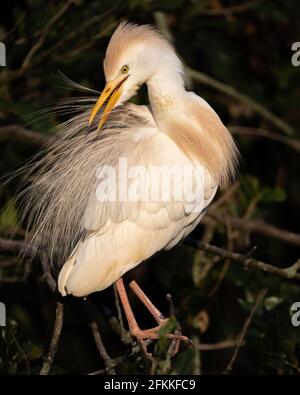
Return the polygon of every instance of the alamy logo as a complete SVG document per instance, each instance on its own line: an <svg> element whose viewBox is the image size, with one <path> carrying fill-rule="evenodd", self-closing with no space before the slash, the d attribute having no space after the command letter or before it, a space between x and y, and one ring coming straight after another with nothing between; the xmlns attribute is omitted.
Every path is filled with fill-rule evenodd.
<svg viewBox="0 0 300 395"><path fill-rule="evenodd" d="M184 204L184 208L186 212L195 212L202 211L204 198L203 193L204 189L203 184L203 166L191 165L179 166L155 165L151 166L135 165L129 164L127 158L121 157L116 167L106 165L97 167L97 177L99 181L96 191L97 199L101 202L116 202L129 204L134 202L138 203L145 202L151 203L160 202L179 202Z"/></svg>
<svg viewBox="0 0 300 395"><path fill-rule="evenodd" d="M4 43L0 42L0 66L6 66L6 48Z"/></svg>
<svg viewBox="0 0 300 395"><path fill-rule="evenodd" d="M291 321L293 326L296 327L300 326L300 302L295 302L291 307L291 311L293 311L294 312L291 317Z"/></svg>
<svg viewBox="0 0 300 395"><path fill-rule="evenodd" d="M6 309L4 303L0 302L0 326L6 326Z"/></svg>
<svg viewBox="0 0 300 395"><path fill-rule="evenodd" d="M291 48L293 52L296 52L292 55L291 62L294 67L296 67L300 66L300 42L294 42Z"/></svg>

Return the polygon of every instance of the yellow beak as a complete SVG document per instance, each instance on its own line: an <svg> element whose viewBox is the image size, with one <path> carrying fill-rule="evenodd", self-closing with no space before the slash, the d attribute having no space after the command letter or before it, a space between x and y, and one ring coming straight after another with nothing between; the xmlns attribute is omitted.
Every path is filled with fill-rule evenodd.
<svg viewBox="0 0 300 395"><path fill-rule="evenodd" d="M122 86L125 81L128 78L123 76L120 79L120 77L108 82L107 83L92 111L89 121L89 125L90 127L96 115L100 110L103 106L106 100L109 99L107 104L102 114L97 130L98 131L100 130L106 121L110 113L118 101L121 95L122 91Z"/></svg>

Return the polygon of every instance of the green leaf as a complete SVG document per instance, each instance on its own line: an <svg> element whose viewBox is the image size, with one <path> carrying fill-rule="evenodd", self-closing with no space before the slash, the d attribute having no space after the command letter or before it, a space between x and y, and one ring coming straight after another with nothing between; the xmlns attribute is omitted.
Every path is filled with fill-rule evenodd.
<svg viewBox="0 0 300 395"><path fill-rule="evenodd" d="M278 203L283 202L286 198L286 194L285 190L280 187L277 187L273 189L268 187L265 188L264 187L260 193L260 201L268 203L270 202L274 202Z"/></svg>
<svg viewBox="0 0 300 395"><path fill-rule="evenodd" d="M176 357L175 366L176 373L181 374L189 374L192 368L194 360L194 351L190 348L182 352Z"/></svg>
<svg viewBox="0 0 300 395"><path fill-rule="evenodd" d="M178 324L175 317L170 317L162 326L159 331L159 339L157 345L157 352L161 354L166 352L168 347L169 341L169 340L166 335L170 333L174 332L177 327Z"/></svg>

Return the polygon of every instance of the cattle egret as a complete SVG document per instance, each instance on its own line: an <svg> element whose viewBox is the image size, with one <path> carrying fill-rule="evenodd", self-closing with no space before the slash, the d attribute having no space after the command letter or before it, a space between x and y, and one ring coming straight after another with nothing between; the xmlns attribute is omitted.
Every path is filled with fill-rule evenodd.
<svg viewBox="0 0 300 395"><path fill-rule="evenodd" d="M140 329L132 312L121 276L162 249L168 250L185 238L198 224L219 187L225 188L234 176L237 160L237 149L230 134L216 113L204 99L185 89L183 67L172 45L153 27L122 22L114 32L109 43L104 60L104 69L106 84L98 100L86 99L76 108L81 111L62 125L59 139L53 140L33 167L25 211L29 212L34 234L33 238L38 250L47 252L52 265L59 270L58 289L63 296L69 294L79 297L83 297L106 288L115 283L126 315L131 333L140 340L158 338L158 329L165 319L134 281L130 286L157 321L158 327L146 330ZM148 86L149 106L126 103L144 83ZM198 192L191 195L191 187Z"/></svg>

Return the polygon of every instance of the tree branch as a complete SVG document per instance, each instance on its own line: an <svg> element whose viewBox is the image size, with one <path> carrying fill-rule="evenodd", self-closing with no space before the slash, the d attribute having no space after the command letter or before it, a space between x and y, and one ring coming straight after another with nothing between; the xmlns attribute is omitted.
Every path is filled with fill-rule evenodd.
<svg viewBox="0 0 300 395"><path fill-rule="evenodd" d="M115 375L115 371L114 368L115 364L108 354L106 349L103 343L98 327L97 323L94 321L89 324L89 325L91 329L92 333L95 343L97 349L105 364L106 370L109 374L111 374Z"/></svg>
<svg viewBox="0 0 300 395"><path fill-rule="evenodd" d="M6 126L0 127L0 142L12 141L15 142L17 141L21 143L33 145L39 147L44 146L49 141L48 137L17 125L13 124Z"/></svg>
<svg viewBox="0 0 300 395"><path fill-rule="evenodd" d="M125 362L129 359L127 356L123 356L116 358L112 360L111 360L113 365L112 366L112 367L107 367L103 369L89 373L88 375L102 375L108 373L112 368L113 367L114 368Z"/></svg>
<svg viewBox="0 0 300 395"><path fill-rule="evenodd" d="M43 364L42 368L40 372L40 375L48 375L50 371L52 365L58 348L58 344L61 334L61 332L63 324L63 314L64 308L62 303L61 302L57 302L56 307L56 315L53 334L52 337L48 354Z"/></svg>
<svg viewBox="0 0 300 395"><path fill-rule="evenodd" d="M45 41L47 36L51 29L54 24L67 12L70 7L75 1L73 0L68 0L59 10L48 22L44 27L41 35L39 39L36 43L31 49L24 60L22 64L21 69L26 69L28 68L30 64L32 59L37 51L41 48Z"/></svg>
<svg viewBox="0 0 300 395"><path fill-rule="evenodd" d="M99 330L100 326L100 322L98 312L93 303L89 298L83 298L83 302L87 312L89 320L89 324L95 343L97 349L99 353L105 364L106 370L109 374L115 375L116 373L114 369L115 363L110 357L103 343Z"/></svg>
<svg viewBox="0 0 300 395"><path fill-rule="evenodd" d="M211 343L205 344L206 343L201 343L196 347L200 350L203 351L207 351L222 350L224 349L236 347L239 343L241 347L242 346L246 345L244 341L242 341L241 345L238 340L225 340L217 343Z"/></svg>
<svg viewBox="0 0 300 395"><path fill-rule="evenodd" d="M217 80L206 74L189 67L187 67L186 71L190 76L190 77L196 81L213 88L232 97L250 108L268 121L287 135L293 135L295 132L293 128L288 124L280 118L275 115L269 110L259 103L245 94L241 93L231 86Z"/></svg>
<svg viewBox="0 0 300 395"><path fill-rule="evenodd" d="M32 246L26 245L24 241L9 240L0 238L0 254L19 255L23 255L23 257L32 258L34 254L34 250ZM57 288L56 280L54 278L51 271L51 267L48 262L48 259L45 253L42 253L41 258L41 264L43 272L43 276L49 286L54 293Z"/></svg>
<svg viewBox="0 0 300 395"><path fill-rule="evenodd" d="M28 249L23 241L10 240L6 239L0 238L0 254L9 254L18 255L18 254L26 252Z"/></svg>
<svg viewBox="0 0 300 395"><path fill-rule="evenodd" d="M241 218L233 217L226 217L233 227L241 229L246 231L259 233L259 234L281 240L293 245L300 246L300 234L281 229L267 223L261 220L246 221Z"/></svg>
<svg viewBox="0 0 300 395"><path fill-rule="evenodd" d="M238 343L230 361L225 370L225 374L232 370L233 364L236 359L241 346L244 340L247 330L250 325L254 315L258 307L261 303L266 295L267 291L267 289L262 289L259 293L256 300L255 304L249 316L246 320L242 329L240 336L239 335Z"/></svg>
<svg viewBox="0 0 300 395"><path fill-rule="evenodd" d="M196 15L211 16L230 16L234 14L245 12L252 8L256 6L260 3L264 1L265 0L250 0L252 1L244 2L244 3L225 8L206 9L195 11L194 16Z"/></svg>
<svg viewBox="0 0 300 395"><path fill-rule="evenodd" d="M51 269L51 267L49 264L48 259L45 253L42 253L41 260L41 264L43 272L43 277L53 292L56 292L57 288L57 283L54 277L53 276Z"/></svg>
<svg viewBox="0 0 300 395"><path fill-rule="evenodd" d="M277 133L274 133L262 128L255 128L239 126L229 126L228 128L231 133L234 134L245 136L251 136L264 138L278 142L286 145L298 152L300 152L300 140L289 137L284 136Z"/></svg>
<svg viewBox="0 0 300 395"><path fill-rule="evenodd" d="M236 253L231 252L210 244L204 243L200 241L195 240L189 237L185 238L185 244L194 248L196 248L212 254L217 255L225 259L229 259L233 261L241 263L247 267L255 268L263 271L283 277L287 279L295 279L300 280L300 273L296 273L300 268L300 259L291 266L286 268L280 268L263 262L255 259L251 257Z"/></svg>

